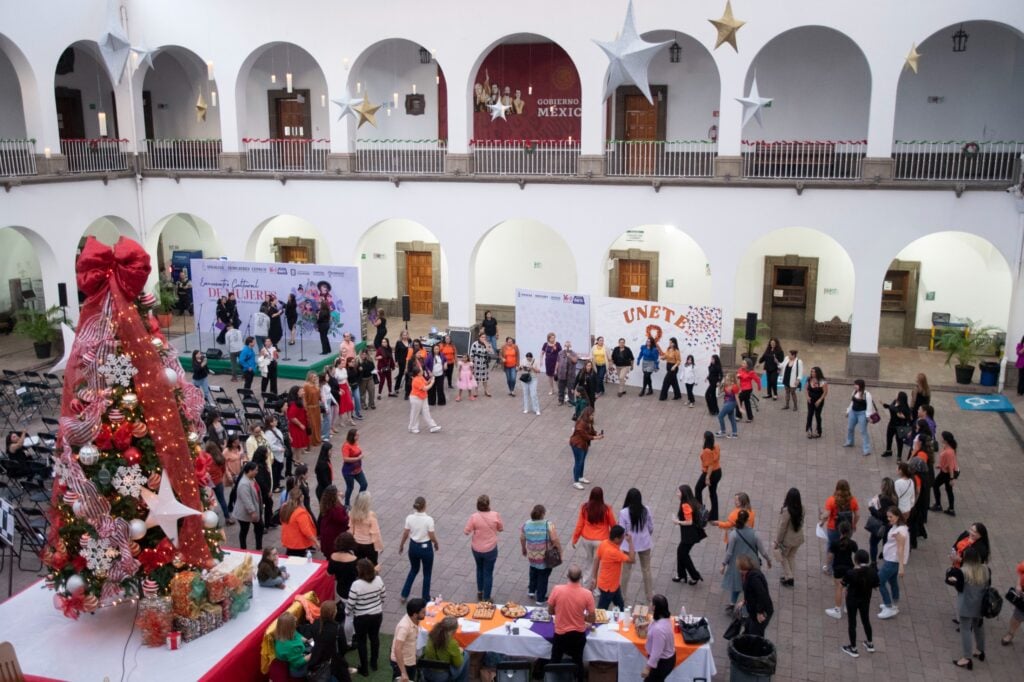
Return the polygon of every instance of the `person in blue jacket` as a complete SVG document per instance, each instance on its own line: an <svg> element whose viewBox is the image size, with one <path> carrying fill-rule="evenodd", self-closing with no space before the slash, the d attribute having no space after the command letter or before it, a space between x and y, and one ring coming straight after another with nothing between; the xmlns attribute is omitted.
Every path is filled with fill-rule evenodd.
<svg viewBox="0 0 1024 682"><path fill-rule="evenodd" d="M252 335L245 338L245 344L238 358L243 374L245 389L250 389L257 368L255 343L255 339Z"/></svg>
<svg viewBox="0 0 1024 682"><path fill-rule="evenodd" d="M637 361L637 365L641 367L643 374L643 382L639 396L651 395L653 391L651 378L653 373L659 370L659 353L654 341L651 337L648 337L645 343L641 348L638 354Z"/></svg>

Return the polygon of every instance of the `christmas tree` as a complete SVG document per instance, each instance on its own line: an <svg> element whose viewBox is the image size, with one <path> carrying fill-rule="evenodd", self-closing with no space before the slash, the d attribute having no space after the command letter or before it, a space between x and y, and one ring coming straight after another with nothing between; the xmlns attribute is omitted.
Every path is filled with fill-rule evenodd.
<svg viewBox="0 0 1024 682"><path fill-rule="evenodd" d="M65 375L55 469L50 530L43 558L49 570L48 582L55 591L54 604L69 618L140 595L143 578L155 582L164 593L177 572L211 568L222 556L219 546L222 537L211 491L200 485L196 464L204 428L201 415L205 404L201 391L189 383L173 349L162 336L151 309L156 302L152 294L140 295L150 273L149 257L138 243L122 237L112 249L90 237L77 263L78 288L86 295Z"/></svg>

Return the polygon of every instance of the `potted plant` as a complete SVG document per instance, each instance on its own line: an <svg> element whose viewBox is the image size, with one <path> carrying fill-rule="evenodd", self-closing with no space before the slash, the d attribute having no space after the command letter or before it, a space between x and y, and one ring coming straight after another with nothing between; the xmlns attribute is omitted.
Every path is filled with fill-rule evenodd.
<svg viewBox="0 0 1024 682"><path fill-rule="evenodd" d="M155 290L155 294L157 301L157 318L159 325L163 328L169 328L171 324L172 313L178 301L177 293L173 284L159 284Z"/></svg>
<svg viewBox="0 0 1024 682"><path fill-rule="evenodd" d="M58 326L60 319L61 311L58 306L52 306L47 310L40 312L30 308L17 311L14 332L30 338L33 342L37 358L42 359L48 358L51 354L53 341L58 337Z"/></svg>
<svg viewBox="0 0 1024 682"><path fill-rule="evenodd" d="M964 319L965 328L955 327L944 329L940 335L937 344L947 355L945 364L949 366L955 357L956 363L954 367L957 384L968 384L972 383L976 363L984 354L992 349L995 334L999 331L995 326L977 326L971 319Z"/></svg>
<svg viewBox="0 0 1024 682"><path fill-rule="evenodd" d="M768 335L770 332L770 327L762 321L758 321L756 328L756 335L754 339L750 340L745 338L745 327L740 325L735 328L734 335L734 345L738 348L745 344L746 350L739 356L742 358L753 357L756 365L757 358L756 354L759 348L767 342Z"/></svg>

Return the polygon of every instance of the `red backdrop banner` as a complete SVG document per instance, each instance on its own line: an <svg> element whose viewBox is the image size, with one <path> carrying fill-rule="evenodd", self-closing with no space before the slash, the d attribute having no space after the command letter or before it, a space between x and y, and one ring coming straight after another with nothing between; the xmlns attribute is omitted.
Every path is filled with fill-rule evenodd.
<svg viewBox="0 0 1024 682"><path fill-rule="evenodd" d="M577 70L567 53L554 43L499 45L486 57L475 79L471 100L474 122L474 139L479 140L566 140L571 137L576 142L580 137L581 87ZM492 120L486 105L500 100L511 107L506 114L506 120Z"/></svg>

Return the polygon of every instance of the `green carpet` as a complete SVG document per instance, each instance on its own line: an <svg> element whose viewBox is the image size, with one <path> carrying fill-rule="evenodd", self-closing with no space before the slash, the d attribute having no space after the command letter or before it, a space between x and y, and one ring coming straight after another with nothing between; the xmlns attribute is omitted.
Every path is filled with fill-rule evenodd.
<svg viewBox="0 0 1024 682"><path fill-rule="evenodd" d="M393 682L390 665L389 661L393 635L381 631L380 636L380 650L378 661L379 668L377 672L372 672L368 678L357 675L353 675L352 679L356 682L363 680L368 680L371 682ZM358 667L358 654L354 649L349 651L346 655L350 667Z"/></svg>
<svg viewBox="0 0 1024 682"><path fill-rule="evenodd" d="M337 352L326 356L315 355L316 361L306 365L293 365L278 361L278 378L303 380L309 371L320 373L326 367L332 364L337 356ZM215 375L230 375L231 368L229 359L208 359L207 366ZM191 355L183 355L178 357L182 366L187 372L191 372Z"/></svg>

